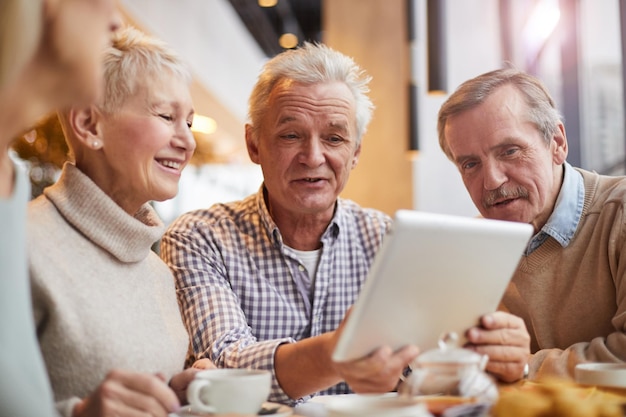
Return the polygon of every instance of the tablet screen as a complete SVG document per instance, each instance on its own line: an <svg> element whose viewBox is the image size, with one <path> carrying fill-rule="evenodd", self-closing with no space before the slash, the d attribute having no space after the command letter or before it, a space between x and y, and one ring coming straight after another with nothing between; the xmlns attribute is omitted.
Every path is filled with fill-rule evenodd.
<svg viewBox="0 0 626 417"><path fill-rule="evenodd" d="M533 232L533 228L530 224L431 213L409 210L400 210L395 214L393 225L374 260L367 279L347 321L333 354L333 360L342 361L364 357L381 346L389 344L394 350L411 343L418 346L422 352L436 347L440 337L447 332L456 332L463 344L465 331L476 324L481 316L495 311Z"/></svg>

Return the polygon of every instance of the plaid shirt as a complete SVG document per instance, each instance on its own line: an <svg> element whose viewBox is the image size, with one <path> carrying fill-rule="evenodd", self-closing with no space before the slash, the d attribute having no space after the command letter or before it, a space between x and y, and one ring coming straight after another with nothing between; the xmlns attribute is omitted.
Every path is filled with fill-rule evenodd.
<svg viewBox="0 0 626 417"><path fill-rule="evenodd" d="M210 358L218 367L268 369L274 374L274 353L279 344L290 343L336 329L348 308L355 302L373 260L391 223L391 219L383 213L372 209L365 209L348 200L338 199L335 215L321 238L323 248L314 282L312 301L303 284L307 271L293 250L283 244L281 234L267 211L262 186L258 193L238 202L215 205L208 209L194 211L181 216L170 227L161 242L161 255L175 275L179 305L192 342L193 359ZM282 390L274 377L269 400L287 403L293 402ZM350 392L347 384L342 383L320 393L333 394Z"/></svg>

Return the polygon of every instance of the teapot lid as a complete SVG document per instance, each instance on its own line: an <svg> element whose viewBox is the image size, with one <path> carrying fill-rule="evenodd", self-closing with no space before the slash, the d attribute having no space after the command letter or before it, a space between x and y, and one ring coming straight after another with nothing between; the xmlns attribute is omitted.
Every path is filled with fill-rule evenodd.
<svg viewBox="0 0 626 417"><path fill-rule="evenodd" d="M440 363L467 365L474 364L482 364L484 360L484 356L470 350L458 347L458 335L454 332L450 332L445 334L439 339L438 344L439 348L429 350L419 355L416 359L416 365L424 365Z"/></svg>

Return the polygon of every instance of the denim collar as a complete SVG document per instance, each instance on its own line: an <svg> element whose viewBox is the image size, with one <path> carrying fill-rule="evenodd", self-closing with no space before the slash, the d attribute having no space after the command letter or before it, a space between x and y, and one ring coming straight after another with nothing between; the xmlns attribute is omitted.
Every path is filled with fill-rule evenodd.
<svg viewBox="0 0 626 417"><path fill-rule="evenodd" d="M527 256L540 246L549 236L554 238L562 247L567 247L575 233L582 214L585 193L582 175L573 168L569 163L564 162L564 176L563 183L556 202L554 210L548 220L539 233L532 237L527 247L526 254Z"/></svg>

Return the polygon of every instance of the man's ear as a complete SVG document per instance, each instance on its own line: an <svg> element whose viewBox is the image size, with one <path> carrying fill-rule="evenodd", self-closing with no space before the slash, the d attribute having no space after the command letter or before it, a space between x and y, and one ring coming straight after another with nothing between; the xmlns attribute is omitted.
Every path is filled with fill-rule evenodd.
<svg viewBox="0 0 626 417"><path fill-rule="evenodd" d="M563 123L559 123L558 132L554 134L552 139L555 144L553 152L553 160L556 165L560 165L565 162L568 152L568 147L565 130Z"/></svg>
<svg viewBox="0 0 626 417"><path fill-rule="evenodd" d="M98 121L100 114L94 106L88 106L86 107L69 109L68 119L69 125L77 140L81 142L89 148L96 150L100 149L104 145L99 129Z"/></svg>
<svg viewBox="0 0 626 417"><path fill-rule="evenodd" d="M245 137L248 154L250 158L253 163L260 164L259 156L258 143L258 133L255 132L253 128L250 124L245 124Z"/></svg>
<svg viewBox="0 0 626 417"><path fill-rule="evenodd" d="M351 169L353 169L357 166L359 159L361 151L361 144L360 142L357 146L357 147L353 156L352 161Z"/></svg>

